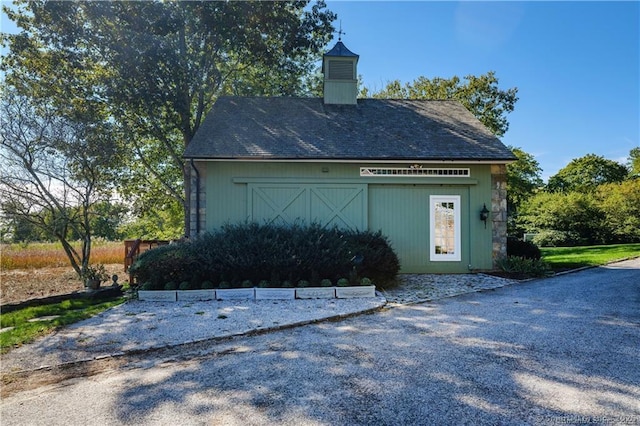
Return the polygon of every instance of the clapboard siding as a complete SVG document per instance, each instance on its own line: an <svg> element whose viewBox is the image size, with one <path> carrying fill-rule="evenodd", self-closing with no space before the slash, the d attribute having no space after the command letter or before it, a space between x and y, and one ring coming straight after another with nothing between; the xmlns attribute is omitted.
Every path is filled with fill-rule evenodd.
<svg viewBox="0 0 640 426"><path fill-rule="evenodd" d="M492 269L492 237L490 220L486 229L479 219L479 213L484 203L491 209L491 174L489 165L467 164L456 164L450 167L470 167L469 178L445 178L363 177L359 175L360 167L406 167L406 164L348 163L311 162L307 163L271 162L214 161L206 163L206 226L210 231L225 224L247 221L289 223L296 221L316 221L325 225L379 231L388 236L401 261L402 272L466 273L471 269ZM461 202L461 262L429 262L429 195L459 195ZM447 167L438 163L437 167Z"/></svg>

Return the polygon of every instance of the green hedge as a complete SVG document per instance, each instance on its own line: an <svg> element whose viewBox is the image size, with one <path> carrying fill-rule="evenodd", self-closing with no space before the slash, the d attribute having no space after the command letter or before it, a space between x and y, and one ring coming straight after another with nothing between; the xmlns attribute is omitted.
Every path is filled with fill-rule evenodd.
<svg viewBox="0 0 640 426"><path fill-rule="evenodd" d="M312 286L320 286L323 279L336 283L340 278L347 278L356 286L364 276L376 284L382 284L394 279L399 271L399 261L386 238L380 232L360 231L347 231L336 228L326 229L317 224L284 226L248 223L223 226L219 231L208 233L190 242L182 242L156 248L143 253L136 260L130 270L139 283L145 283L145 288L162 289L169 282L180 283L189 282L192 288L198 288L204 283L218 287L222 282L233 287L241 287L242 283L247 281L269 287L281 287L285 283L295 283L306 281Z"/></svg>
<svg viewBox="0 0 640 426"><path fill-rule="evenodd" d="M193 270L198 268L193 258L191 248L186 244L178 243L158 247L144 252L143 252L130 267L130 274L134 276L138 283L145 283L146 287L151 290L164 290L166 283L190 281L197 275Z"/></svg>
<svg viewBox="0 0 640 426"><path fill-rule="evenodd" d="M533 259L537 260L541 258L541 252L538 246L532 242L520 240L514 237L507 237L507 255L511 257L520 257L528 259Z"/></svg>

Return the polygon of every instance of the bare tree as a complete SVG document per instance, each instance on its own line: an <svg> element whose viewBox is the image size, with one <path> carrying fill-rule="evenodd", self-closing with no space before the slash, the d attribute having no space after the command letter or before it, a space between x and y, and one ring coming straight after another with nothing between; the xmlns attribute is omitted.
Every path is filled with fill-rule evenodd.
<svg viewBox="0 0 640 426"><path fill-rule="evenodd" d="M61 116L55 108L49 105L34 105L29 98L5 87L0 105L0 158L2 162L2 172L0 176L0 204L4 215L8 217L18 217L36 226L60 241L74 270L81 277L90 265L91 243L91 231L90 220L95 204L110 197L113 170L111 166L117 164L117 145L112 137L113 131L108 122L69 119ZM81 239L81 249L77 250L69 239L72 235Z"/></svg>

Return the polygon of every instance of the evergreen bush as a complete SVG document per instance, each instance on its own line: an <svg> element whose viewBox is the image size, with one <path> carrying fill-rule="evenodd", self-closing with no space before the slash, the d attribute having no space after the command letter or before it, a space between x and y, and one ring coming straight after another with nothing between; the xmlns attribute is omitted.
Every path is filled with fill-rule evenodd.
<svg viewBox="0 0 640 426"><path fill-rule="evenodd" d="M212 282L207 280L207 281L202 282L201 287L201 289L213 289L215 288L215 284Z"/></svg>
<svg viewBox="0 0 640 426"><path fill-rule="evenodd" d="M331 287L332 285L332 284L331 280L327 279L322 279L320 283L320 286L323 287Z"/></svg>
<svg viewBox="0 0 640 426"><path fill-rule="evenodd" d="M147 291L154 290L153 286L151 282L144 282L139 288L139 290Z"/></svg>
<svg viewBox="0 0 640 426"><path fill-rule="evenodd" d="M541 259L541 252L537 245L532 242L526 241L521 240L514 237L508 237L507 242L507 256L521 257L528 259Z"/></svg>
<svg viewBox="0 0 640 426"><path fill-rule="evenodd" d="M349 232L347 235L348 245L350 252L354 256L358 256L361 260L360 265L354 265L356 268L357 276L364 277L368 277L373 281L379 283L393 281L399 272L400 264L398 257L391 247L387 238L379 231L375 232L367 231L361 232Z"/></svg>
<svg viewBox="0 0 640 426"><path fill-rule="evenodd" d="M347 231L336 228L327 229L317 224L306 225L296 224L289 226L270 224L245 223L224 226L218 231L205 234L191 241L158 247L141 254L131 267L131 273L141 282L149 282L161 288L169 281L180 283L187 281L198 287L204 279L221 282L220 287L240 287L270 279L268 286L281 286L283 282L297 283L302 280L315 286L320 285L322 277L335 283L340 277L350 277L354 284L360 283L360 277L369 277L373 282L381 284L395 279L400 267L398 259L386 238L380 232L360 231Z"/></svg>
<svg viewBox="0 0 640 426"><path fill-rule="evenodd" d="M349 279L345 278L340 278L339 280L338 278L337 285L339 287L346 287L350 285L350 283Z"/></svg>
<svg viewBox="0 0 640 426"><path fill-rule="evenodd" d="M168 281L178 282L189 281L192 279L197 268L188 243L175 243L169 245L161 246L144 252L139 255L130 267L129 272L136 278L138 282L150 282L154 289L161 289Z"/></svg>

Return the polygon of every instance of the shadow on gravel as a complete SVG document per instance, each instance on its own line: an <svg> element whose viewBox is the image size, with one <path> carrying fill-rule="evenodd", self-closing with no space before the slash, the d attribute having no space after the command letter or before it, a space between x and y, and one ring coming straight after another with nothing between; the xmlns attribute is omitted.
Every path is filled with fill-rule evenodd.
<svg viewBox="0 0 640 426"><path fill-rule="evenodd" d="M623 415L640 421L639 319L640 281L637 269L600 268L569 276L538 280L493 291L423 304L399 307L370 315L218 343L188 361L177 360L151 369L135 369L128 372L128 380L113 409L120 423L156 423L164 414L183 421L205 421L223 424L519 424L579 423L580 418L624 420Z"/></svg>

